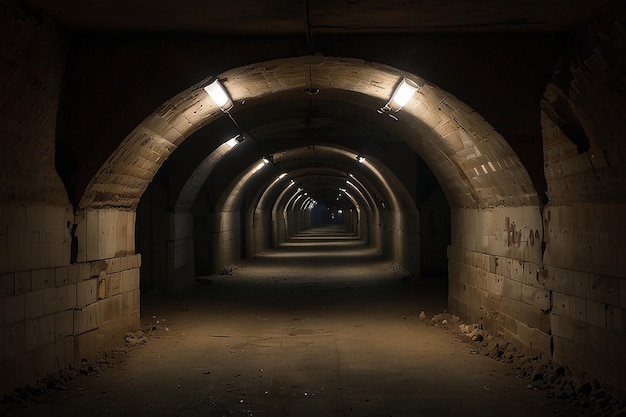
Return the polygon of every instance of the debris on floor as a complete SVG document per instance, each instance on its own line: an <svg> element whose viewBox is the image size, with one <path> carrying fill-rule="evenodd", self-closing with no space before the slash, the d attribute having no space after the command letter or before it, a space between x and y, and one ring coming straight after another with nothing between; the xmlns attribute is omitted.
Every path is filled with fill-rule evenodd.
<svg viewBox="0 0 626 417"><path fill-rule="evenodd" d="M126 333L125 337L125 341L128 345L133 346L140 344L144 344L147 343L148 339L145 335L145 333L141 330L139 330L135 332L130 332Z"/></svg>
<svg viewBox="0 0 626 417"><path fill-rule="evenodd" d="M512 367L518 379L524 378L529 380L527 387L534 390L545 390L547 399L555 398L569 400L573 407L595 408L595 415L605 417L626 417L626 403L609 392L607 388L602 387L599 381L587 374L581 373L555 363L550 359L542 358L541 354L531 355L523 352L521 348L512 343L505 341L500 335L494 336L485 331L481 323L466 324L461 321L459 317L445 311L432 317L430 325L453 331L458 330L460 335L465 336L473 345L474 349L470 353L479 353L505 363Z"/></svg>

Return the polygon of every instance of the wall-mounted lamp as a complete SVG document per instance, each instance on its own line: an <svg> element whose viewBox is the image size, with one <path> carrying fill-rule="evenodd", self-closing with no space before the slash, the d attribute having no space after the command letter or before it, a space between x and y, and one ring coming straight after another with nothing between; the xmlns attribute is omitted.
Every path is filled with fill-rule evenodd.
<svg viewBox="0 0 626 417"><path fill-rule="evenodd" d="M389 101L383 107L378 110L379 113L384 113L388 111L392 111L397 112L401 110L408 102L418 89L418 85L413 81L407 78L403 78L398 85L394 91Z"/></svg>
<svg viewBox="0 0 626 417"><path fill-rule="evenodd" d="M219 79L215 79L212 83L204 87L204 89L217 106L224 112L230 111L234 105L233 101L232 101L223 85L220 83Z"/></svg>
<svg viewBox="0 0 626 417"><path fill-rule="evenodd" d="M241 135L236 135L227 141L226 144L231 148L235 147L237 145L242 142L244 141L240 139L241 137Z"/></svg>

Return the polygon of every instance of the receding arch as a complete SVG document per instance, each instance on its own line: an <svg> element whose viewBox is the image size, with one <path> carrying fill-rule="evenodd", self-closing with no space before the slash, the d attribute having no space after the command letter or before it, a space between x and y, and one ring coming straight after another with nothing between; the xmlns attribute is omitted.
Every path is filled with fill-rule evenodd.
<svg viewBox="0 0 626 417"><path fill-rule="evenodd" d="M405 141L421 155L441 184L452 207L488 207L496 205L515 205L538 204L538 198L527 172L506 141L479 115L455 97L419 77L382 64L353 59L326 57L298 57L260 63L233 69L219 75L235 103L270 97L280 92L306 89L309 78L316 88L340 92L350 92L355 100L360 94L380 101L381 106L387 101L400 77L409 77L420 85L417 95L402 110L397 128L404 133ZM202 89L208 78L190 87L159 107L129 134L92 179L79 203L79 209L111 207L134 210L143 192L162 163L189 135L223 115L219 108L213 104Z"/></svg>

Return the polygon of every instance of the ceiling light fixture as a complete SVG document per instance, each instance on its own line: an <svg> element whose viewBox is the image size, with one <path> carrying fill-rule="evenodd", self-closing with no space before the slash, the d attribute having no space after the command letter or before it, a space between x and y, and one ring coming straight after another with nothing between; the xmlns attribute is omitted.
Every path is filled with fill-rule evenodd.
<svg viewBox="0 0 626 417"><path fill-rule="evenodd" d="M394 91L389 101L385 104L386 105L378 110L380 114L390 111L398 112L404 107L413 96L418 89L418 85L413 81L407 78L403 78L398 85Z"/></svg>
<svg viewBox="0 0 626 417"><path fill-rule="evenodd" d="M211 83L203 88L206 92L214 102L223 112L227 113L231 110L234 105L226 90L219 80L220 79L216 79Z"/></svg>
<svg viewBox="0 0 626 417"><path fill-rule="evenodd" d="M228 140L226 143L230 148L232 148L239 144L240 142L239 138L240 136L241 135L236 135L236 136Z"/></svg>

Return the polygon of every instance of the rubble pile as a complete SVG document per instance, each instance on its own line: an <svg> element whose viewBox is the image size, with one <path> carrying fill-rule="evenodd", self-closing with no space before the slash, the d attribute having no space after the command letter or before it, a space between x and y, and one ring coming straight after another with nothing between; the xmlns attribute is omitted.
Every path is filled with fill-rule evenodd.
<svg viewBox="0 0 626 417"><path fill-rule="evenodd" d="M546 398L556 398L568 400L573 407L594 408L594 415L602 417L626 417L626 403L609 392L599 381L592 377L555 363L550 359L545 359L539 354L532 355L522 352L515 344L507 342L500 337L489 334L480 323L468 324L461 322L460 317L445 311L433 316L429 324L435 327L456 331L472 344L475 349L472 353L484 355L505 363L512 367L517 378L524 378L529 381L527 387L530 389L546 391Z"/></svg>

